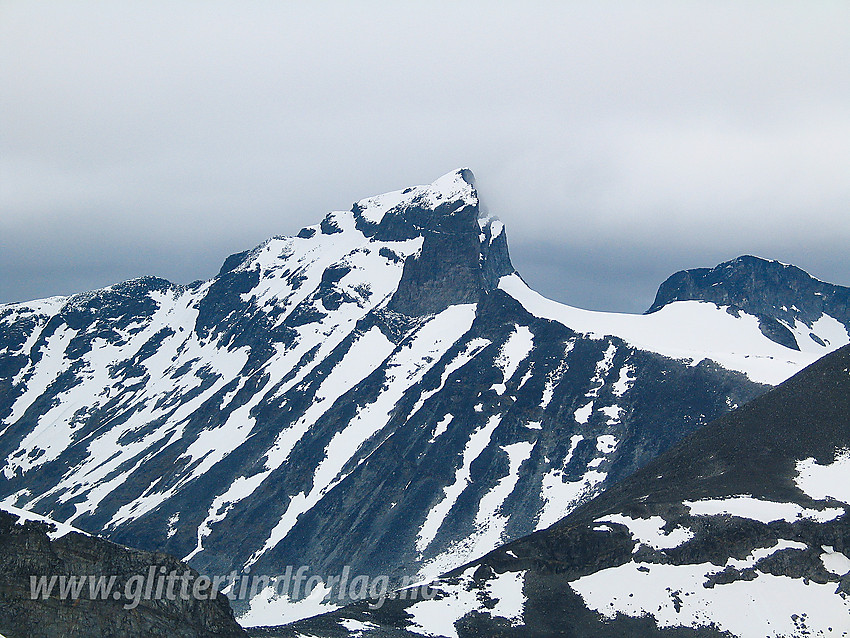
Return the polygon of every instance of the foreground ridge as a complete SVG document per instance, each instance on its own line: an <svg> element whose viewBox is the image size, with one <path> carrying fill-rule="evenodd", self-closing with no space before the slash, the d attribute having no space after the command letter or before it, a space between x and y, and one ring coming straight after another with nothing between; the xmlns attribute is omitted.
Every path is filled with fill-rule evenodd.
<svg viewBox="0 0 850 638"><path fill-rule="evenodd" d="M166 574L185 574L191 591L199 575L186 565L167 555L129 549L22 510L0 505L0 572L3 578L0 593L0 632L7 638L107 638L135 638L139 636L194 638L235 638L247 635L235 621L226 597L208 589L198 588L203 594L192 598L181 597L178 589L173 597L162 594L154 596L155 586L146 593L145 577L165 583ZM77 588L63 586L70 579L78 579L84 586Z"/></svg>

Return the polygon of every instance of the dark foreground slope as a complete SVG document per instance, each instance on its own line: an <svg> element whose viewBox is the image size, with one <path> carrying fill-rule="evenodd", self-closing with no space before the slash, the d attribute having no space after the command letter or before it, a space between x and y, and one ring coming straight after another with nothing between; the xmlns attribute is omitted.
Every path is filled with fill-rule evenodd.
<svg viewBox="0 0 850 638"><path fill-rule="evenodd" d="M0 634L7 638L137 638L146 637L191 638L233 638L246 635L235 621L226 597L218 595L209 600L202 586L198 588L198 600L191 595L197 573L170 556L133 550L87 534L67 530L57 531L55 525L36 520L23 520L15 514L0 510ZM94 593L89 582L75 595L60 596L59 577L115 577L114 586L103 596ZM171 589L174 599L169 596L165 576L161 595L156 595L159 575L188 573L188 599L184 599L178 580ZM50 596L33 596L31 579L58 577L57 581ZM149 577L152 569L154 574L149 599L145 599L146 583L139 579Z"/></svg>
<svg viewBox="0 0 850 638"><path fill-rule="evenodd" d="M388 600L377 610L353 606L268 635L347 635L356 628L360 635L391 636L422 634L450 636L850 636L850 422L850 347L844 347L815 363L770 392L701 429L639 471L547 529L504 546L435 583L437 597L431 601Z"/></svg>

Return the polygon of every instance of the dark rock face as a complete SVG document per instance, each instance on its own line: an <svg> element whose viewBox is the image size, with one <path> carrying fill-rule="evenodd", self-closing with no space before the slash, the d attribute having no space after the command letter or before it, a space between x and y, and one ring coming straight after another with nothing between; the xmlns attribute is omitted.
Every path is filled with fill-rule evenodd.
<svg viewBox="0 0 850 638"><path fill-rule="evenodd" d="M476 196L473 200L448 201L432 207L415 200L410 204L387 213L378 225L364 230L366 234L380 240L401 240L422 237L423 243L419 253L405 262L403 274L397 289L389 305L390 310L413 316L419 316L439 313L451 305L480 302L486 292L496 287L499 277L514 272L508 253L504 232L493 238L493 225L479 225L479 210ZM465 169L459 174L465 183L474 186L474 179L470 171Z"/></svg>
<svg viewBox="0 0 850 638"><path fill-rule="evenodd" d="M198 575L185 564L164 554L143 552L119 546L105 540L73 532L52 540L48 537L49 525L34 521L21 522L15 515L0 510L0 633L8 638L107 638L152 636L190 638L234 638L247 635L234 620L227 598L220 594L206 600L184 600L176 588L177 600L170 600L165 596L137 602L124 596L126 591L133 595L135 585L127 586L128 579L164 568L166 573L191 573L192 584ZM58 584L47 598L41 595L33 599L30 579L54 575L84 577L116 576L111 592L119 592L118 597L93 595L88 581L76 599L61 599Z"/></svg>
<svg viewBox="0 0 850 638"><path fill-rule="evenodd" d="M399 286L389 306L390 310L413 316L419 316L438 313L454 304L477 303L484 292L478 248L479 244L477 222L473 219L469 231L450 234L426 233L420 255L406 262Z"/></svg>
<svg viewBox="0 0 850 638"><path fill-rule="evenodd" d="M702 268L680 271L661 283L654 302L646 313L652 313L675 301L702 300L729 307L730 312L741 310L758 317L763 334L780 344L793 349L799 349L796 339L788 328L798 320L810 327L824 314L833 317L850 329L850 288L827 283L816 279L797 267L752 256L742 256L712 268Z"/></svg>
<svg viewBox="0 0 850 638"><path fill-rule="evenodd" d="M850 495L845 488L850 477L850 462L842 461L850 447L850 345L827 356L773 390L698 431L548 529L510 543L432 584L439 593L434 603L388 600L376 611L364 603L278 629L257 630L252 635L287 636L306 633L317 636L341 636L353 620L362 624L365 636L414 636L415 619L427 618L427 608L450 613L440 601L468 600L466 606L458 604L452 631L434 635L483 636L797 636L850 634ZM841 498L824 497L802 480L801 461L808 459L833 473L823 485ZM497 592L524 600L519 612L511 618L500 617ZM493 583L512 574L519 584L513 592L494 588ZM416 603L426 608L414 614Z"/></svg>

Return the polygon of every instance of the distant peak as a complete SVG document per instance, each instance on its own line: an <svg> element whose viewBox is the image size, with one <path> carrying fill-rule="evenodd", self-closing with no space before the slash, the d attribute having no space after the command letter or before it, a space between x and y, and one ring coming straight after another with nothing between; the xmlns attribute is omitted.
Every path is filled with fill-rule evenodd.
<svg viewBox="0 0 850 638"><path fill-rule="evenodd" d="M800 349L799 342L792 332L800 321L810 328L823 316L828 315L850 329L850 289L821 281L795 266L750 255L743 255L712 268L699 268L677 272L660 285L654 302L646 314L657 311L669 304L681 301L702 301L728 307L730 312L742 311L758 317L760 329L770 339L792 349Z"/></svg>
<svg viewBox="0 0 850 638"><path fill-rule="evenodd" d="M691 300L708 301L723 305L739 307L749 312L755 311L764 312L770 307L781 306L785 296L789 297L802 288L822 283L798 267L752 255L743 255L710 268L698 268L679 271L663 282L659 288L654 302L647 312L652 313L673 302Z"/></svg>
<svg viewBox="0 0 850 638"><path fill-rule="evenodd" d="M719 305L736 306L746 310L748 306L752 306L758 297L767 297L759 305L773 304L784 293L799 286L800 282L817 281L807 273L794 266L752 255L742 255L711 268L693 268L675 273L666 279L659 287L654 301L647 314L654 312L675 301L710 301Z"/></svg>

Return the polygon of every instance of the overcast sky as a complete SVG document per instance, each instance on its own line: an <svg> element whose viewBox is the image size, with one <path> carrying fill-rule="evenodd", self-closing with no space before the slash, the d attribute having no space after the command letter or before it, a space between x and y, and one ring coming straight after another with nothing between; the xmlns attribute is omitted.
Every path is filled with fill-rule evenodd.
<svg viewBox="0 0 850 638"><path fill-rule="evenodd" d="M850 286L850 2L819 2L418 2L66 2L0 0L0 303L86 290L151 273L182 283L213 276L226 256L278 234L290 234L363 197L431 180L459 166L473 168L483 203L506 223L515 265L534 288L564 302L591 308L638 312L649 306L659 283L677 269L712 265L747 252L796 264L823 279Z"/></svg>

